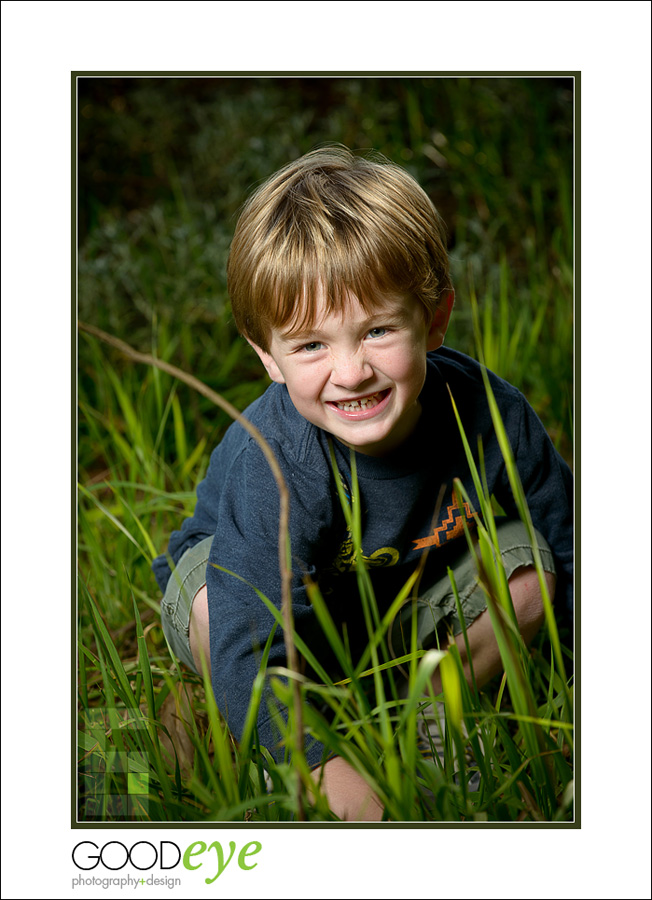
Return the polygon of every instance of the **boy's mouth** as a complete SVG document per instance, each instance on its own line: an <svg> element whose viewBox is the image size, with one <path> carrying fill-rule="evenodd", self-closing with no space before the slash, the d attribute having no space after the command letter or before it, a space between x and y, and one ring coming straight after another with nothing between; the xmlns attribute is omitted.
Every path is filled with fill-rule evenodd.
<svg viewBox="0 0 652 900"><path fill-rule="evenodd" d="M333 402L330 404L345 412L357 412L367 410L371 410L384 400L389 393L391 389L386 389L363 397L339 402Z"/></svg>

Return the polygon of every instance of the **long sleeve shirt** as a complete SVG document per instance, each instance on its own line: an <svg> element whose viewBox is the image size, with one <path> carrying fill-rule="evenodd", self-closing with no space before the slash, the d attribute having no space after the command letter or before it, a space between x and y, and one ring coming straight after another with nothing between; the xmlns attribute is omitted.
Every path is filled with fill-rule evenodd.
<svg viewBox="0 0 652 900"><path fill-rule="evenodd" d="M416 430L399 448L385 457L356 456L362 523L362 551L371 575L382 615L427 550L427 561L421 584L425 586L447 572L446 568L465 545L462 516L470 522L480 508L450 398L452 394L476 462L480 439L487 487L510 518L519 518L491 418L479 363L460 353L443 347L428 356L428 372L420 399L422 411ZM236 422L213 452L206 478L199 484L194 515L172 534L168 551L175 564L187 549L206 536L213 536L207 579L213 688L218 706L237 739L241 734L262 651L275 621L254 587L280 609L281 591L278 548L279 494L273 474L256 441ZM268 440L282 469L290 496L290 536L292 560L292 604L295 628L326 666L336 668L308 596L306 578L318 582L335 623L346 632L352 653L361 654L369 641L356 582L355 557L338 495L337 481L351 487L350 450L302 417L295 409L284 385L273 384L245 413ZM512 449L534 525L549 543L557 564L556 608L572 611L573 560L572 477L569 468L556 451L539 419L518 389L489 372L490 381ZM266 700L261 705L258 724L260 742L281 757ZM270 648L268 666L286 666L282 630L277 628ZM162 591L171 575L165 555L152 564ZM307 740L307 761L315 766L322 758L323 746ZM459 509L453 491L456 477L464 486L470 501ZM333 470L329 446L333 447L338 473Z"/></svg>

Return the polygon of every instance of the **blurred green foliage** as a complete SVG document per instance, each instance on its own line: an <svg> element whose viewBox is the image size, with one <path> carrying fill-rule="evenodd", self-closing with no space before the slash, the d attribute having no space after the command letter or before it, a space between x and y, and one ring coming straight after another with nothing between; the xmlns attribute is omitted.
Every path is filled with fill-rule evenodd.
<svg viewBox="0 0 652 900"><path fill-rule="evenodd" d="M447 343L476 356L469 300L473 290L485 315L487 364L525 391L567 459L571 457L573 83L571 78L261 77L176 78L90 77L79 79L79 317L189 370L245 407L267 384L252 351L237 337L230 318L224 271L238 208L256 184L292 159L325 142L341 142L354 149L374 149L405 166L424 187L447 222L452 269L458 301ZM225 424L220 413L179 387L179 395L197 430L188 438L195 443L215 424L217 439ZM81 344L80 351L80 393L95 402L95 361ZM82 459L92 467L90 447L82 442ZM132 364L115 361L120 370ZM506 335L514 338L510 352Z"/></svg>

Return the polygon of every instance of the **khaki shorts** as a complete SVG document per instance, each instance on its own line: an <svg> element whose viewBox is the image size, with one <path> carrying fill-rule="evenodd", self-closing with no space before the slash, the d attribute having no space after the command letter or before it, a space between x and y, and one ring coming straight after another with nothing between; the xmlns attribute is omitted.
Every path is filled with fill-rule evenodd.
<svg viewBox="0 0 652 900"><path fill-rule="evenodd" d="M183 554L169 580L161 605L161 617L164 632L174 654L193 671L197 671L190 648L189 627L192 604L197 593L206 583L206 570L213 537L201 541ZM422 593L416 604L418 646L425 648L435 647L448 630L458 634L462 629L457 613L455 598L450 580L447 574ZM487 608L486 594L478 583L474 561L466 548L451 566L453 570L464 619L467 627ZM519 568L534 565L533 551L522 522L510 520L497 525L497 535L507 579ZM407 653L409 648L413 604L410 599L399 613L390 633L390 646L396 656ZM536 531L537 542L545 571L555 575L553 556L544 538Z"/></svg>
<svg viewBox="0 0 652 900"><path fill-rule="evenodd" d="M416 601L417 637L419 648L426 649L447 645L446 633L459 634L462 630L451 581L447 573L422 593ZM474 559L464 541L464 549L450 565L455 580L463 618L467 628L487 607L487 598L484 590L479 583ZM497 519L496 524L497 536L502 562L508 580L519 567L534 566L534 554L524 525L521 521ZM414 605L412 600L408 600L398 614L390 632L390 648L396 657L409 652L411 636L411 624ZM535 530L536 541L540 553L544 571L554 575L556 571L552 552L541 534Z"/></svg>
<svg viewBox="0 0 652 900"><path fill-rule="evenodd" d="M209 537L201 541L185 552L180 559L169 580L161 605L161 617L163 630L173 653L193 671L197 672L190 648L189 627L192 604L196 595L206 583L206 571L213 538Z"/></svg>

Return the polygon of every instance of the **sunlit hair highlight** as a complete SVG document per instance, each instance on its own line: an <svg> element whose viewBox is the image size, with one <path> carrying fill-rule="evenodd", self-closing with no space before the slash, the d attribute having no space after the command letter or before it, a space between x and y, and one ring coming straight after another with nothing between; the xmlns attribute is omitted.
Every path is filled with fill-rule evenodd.
<svg viewBox="0 0 652 900"><path fill-rule="evenodd" d="M242 334L267 353L273 328L289 332L304 331L315 324L319 299L327 301L322 313L343 312L353 294L369 314L386 297L412 296L423 305L426 322L430 324L443 294L451 289L444 223L420 185L403 169L376 154L373 158L356 156L343 146L314 150L274 174L246 202L238 221L227 265L228 287L235 323Z"/></svg>

